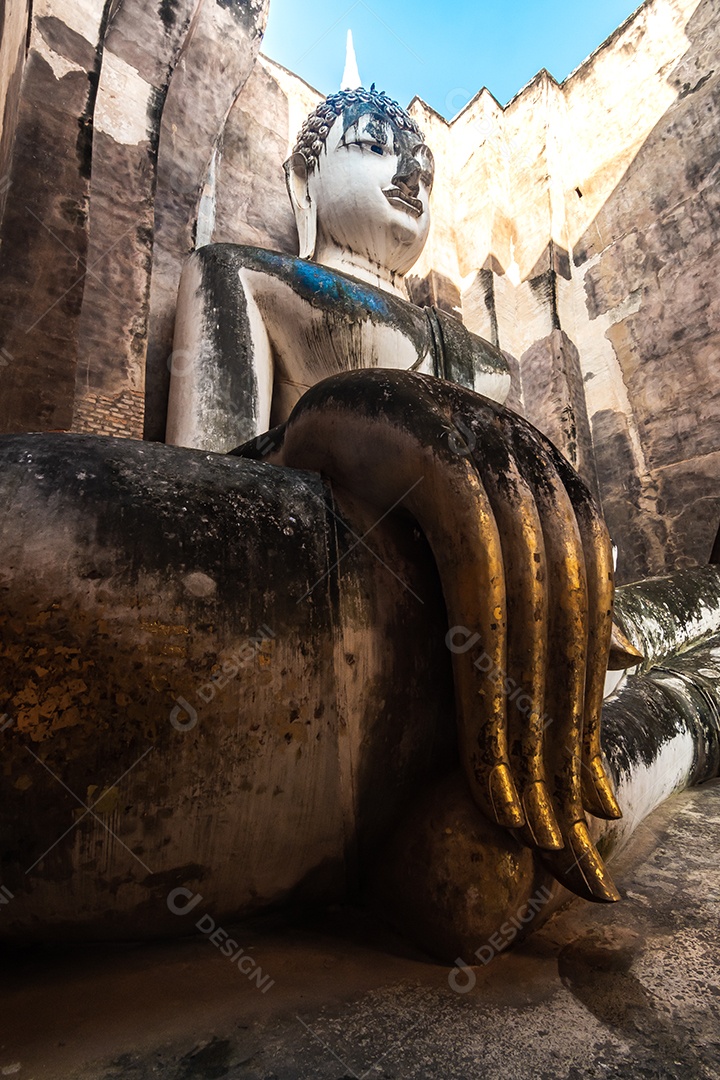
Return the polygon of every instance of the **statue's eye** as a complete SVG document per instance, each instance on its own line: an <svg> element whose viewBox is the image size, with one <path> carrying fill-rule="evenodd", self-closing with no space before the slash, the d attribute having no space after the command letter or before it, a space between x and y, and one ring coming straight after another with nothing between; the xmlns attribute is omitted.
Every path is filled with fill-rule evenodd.
<svg viewBox="0 0 720 1080"><path fill-rule="evenodd" d="M383 147L374 143L370 148L372 152L381 156L383 155L384 151Z"/></svg>

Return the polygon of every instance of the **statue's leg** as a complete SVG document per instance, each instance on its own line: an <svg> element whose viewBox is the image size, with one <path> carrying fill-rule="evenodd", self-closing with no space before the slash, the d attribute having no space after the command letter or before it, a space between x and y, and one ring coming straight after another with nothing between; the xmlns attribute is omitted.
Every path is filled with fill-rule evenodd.
<svg viewBox="0 0 720 1080"><path fill-rule="evenodd" d="M453 767L452 689L439 584L427 543L410 522L384 521L361 543L356 542L378 519L342 508L319 476L237 458L134 441L63 435L17 435L0 439L0 497L7 510L0 521L0 707L3 768L0 772L0 885L12 894L0 924L2 937L115 938L188 933L206 911L219 923L293 900L332 901L347 895L357 878L356 860L387 833L401 806L428 778Z"/></svg>

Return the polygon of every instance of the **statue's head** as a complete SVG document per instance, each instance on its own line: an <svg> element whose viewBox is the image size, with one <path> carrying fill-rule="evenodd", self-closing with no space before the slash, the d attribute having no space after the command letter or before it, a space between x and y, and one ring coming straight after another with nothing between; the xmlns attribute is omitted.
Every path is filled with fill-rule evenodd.
<svg viewBox="0 0 720 1080"><path fill-rule="evenodd" d="M323 252L347 251L350 264L353 256L394 275L404 275L417 260L425 244L430 226L429 199L434 173L434 160L416 123L400 106L374 88L337 92L326 99L305 121L290 159L285 164L287 184L298 227L301 257L323 259Z"/></svg>

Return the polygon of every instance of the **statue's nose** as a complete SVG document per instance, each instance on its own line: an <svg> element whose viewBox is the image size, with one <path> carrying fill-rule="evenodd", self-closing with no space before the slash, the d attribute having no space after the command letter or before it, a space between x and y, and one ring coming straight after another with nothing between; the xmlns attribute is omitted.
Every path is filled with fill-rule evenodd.
<svg viewBox="0 0 720 1080"><path fill-rule="evenodd" d="M422 168L418 160L410 155L402 157L398 169L392 181L393 185L399 189L402 194L417 198L420 188L420 176Z"/></svg>

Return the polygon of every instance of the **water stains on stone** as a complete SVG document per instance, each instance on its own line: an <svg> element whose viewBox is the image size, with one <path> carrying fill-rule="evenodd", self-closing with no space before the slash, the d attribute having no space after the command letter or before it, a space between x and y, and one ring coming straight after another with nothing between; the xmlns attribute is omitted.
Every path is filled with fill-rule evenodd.
<svg viewBox="0 0 720 1080"><path fill-rule="evenodd" d="M168 32L174 27L178 16L179 0L161 0L158 10L163 24Z"/></svg>
<svg viewBox="0 0 720 1080"><path fill-rule="evenodd" d="M96 51L88 40L56 16L39 16L36 25L45 41L59 55L89 71L94 67L96 56Z"/></svg>

